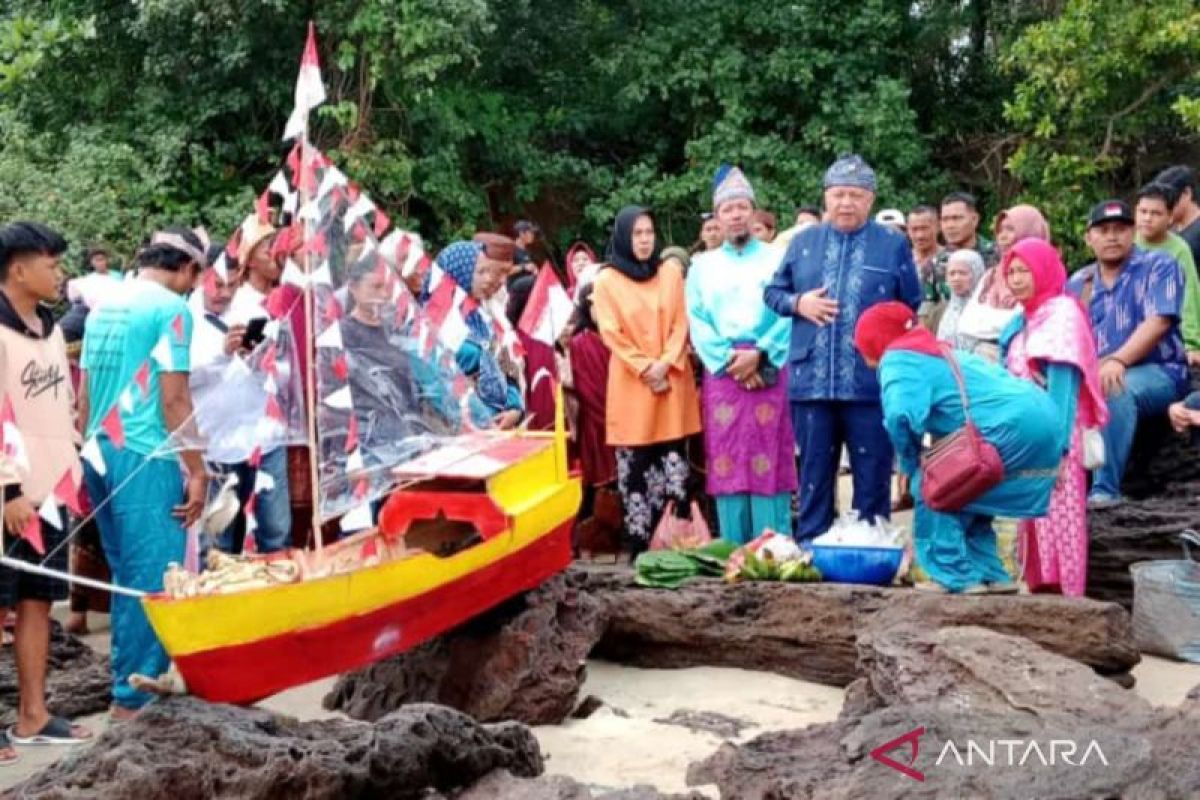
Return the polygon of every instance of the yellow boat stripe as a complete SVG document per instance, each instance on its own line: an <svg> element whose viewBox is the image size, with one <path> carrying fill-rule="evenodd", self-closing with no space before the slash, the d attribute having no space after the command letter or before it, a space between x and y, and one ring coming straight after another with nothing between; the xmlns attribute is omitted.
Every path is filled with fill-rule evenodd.
<svg viewBox="0 0 1200 800"><path fill-rule="evenodd" d="M578 480L531 490L528 486L519 502L514 493L505 498L515 521L512 530L446 558L424 554L349 573L315 580L229 594L182 599L148 598L142 604L163 645L173 657L246 643L296 630L322 626L350 616L359 615L423 594L495 562L539 539L569 519L577 510L581 492Z"/></svg>

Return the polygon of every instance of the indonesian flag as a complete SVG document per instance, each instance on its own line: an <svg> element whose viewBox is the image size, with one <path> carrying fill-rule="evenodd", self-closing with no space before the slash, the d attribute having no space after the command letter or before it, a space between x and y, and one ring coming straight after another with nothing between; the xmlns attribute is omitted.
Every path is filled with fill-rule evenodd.
<svg viewBox="0 0 1200 800"><path fill-rule="evenodd" d="M457 352L469 335L469 330L464 317L464 305L468 297L464 291L456 286L454 292L451 312L447 314L437 330L438 341L451 352Z"/></svg>
<svg viewBox="0 0 1200 800"><path fill-rule="evenodd" d="M565 328L574 310L574 305L554 270L547 264L540 269L525 309L518 323L518 328L533 338L552 347Z"/></svg>
<svg viewBox="0 0 1200 800"><path fill-rule="evenodd" d="M425 313L430 323L435 329L440 327L453 308L457 286L456 282L443 272L439 270L432 277L430 295L425 305Z"/></svg>
<svg viewBox="0 0 1200 800"><path fill-rule="evenodd" d="M285 141L299 137L306 129L309 112L326 101L326 94L321 75L316 43L314 26L310 21L308 29L308 34L294 93L294 108L286 126L283 137Z"/></svg>

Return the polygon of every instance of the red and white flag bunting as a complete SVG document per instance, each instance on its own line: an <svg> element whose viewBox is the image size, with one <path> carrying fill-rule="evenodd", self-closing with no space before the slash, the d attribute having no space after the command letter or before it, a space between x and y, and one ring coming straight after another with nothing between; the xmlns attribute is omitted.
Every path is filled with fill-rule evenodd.
<svg viewBox="0 0 1200 800"><path fill-rule="evenodd" d="M345 386L329 395L324 398L324 403L331 408L342 410L351 410L353 406L351 392L349 386Z"/></svg>
<svg viewBox="0 0 1200 800"><path fill-rule="evenodd" d="M348 512L341 518L340 525L342 531L347 533L366 529L371 527L373 523L373 517L370 503L363 503Z"/></svg>
<svg viewBox="0 0 1200 800"><path fill-rule="evenodd" d="M23 531L21 533L21 538L26 539L38 554L44 556L46 552L41 527L41 520L39 516L31 516Z"/></svg>
<svg viewBox="0 0 1200 800"><path fill-rule="evenodd" d="M269 185L268 190L272 193L286 198L291 192L291 187L286 177L282 171L278 171Z"/></svg>
<svg viewBox="0 0 1200 800"><path fill-rule="evenodd" d="M347 185L347 177L335 166L330 166L325 171L317 191L317 197L322 199L332 191L335 187L343 187Z"/></svg>
<svg viewBox="0 0 1200 800"><path fill-rule="evenodd" d="M40 507L38 513L42 520L58 531L65 531L64 525L57 500L52 494L45 498Z"/></svg>
<svg viewBox="0 0 1200 800"><path fill-rule="evenodd" d="M286 262L281 277L281 282L284 284L292 285L302 289L306 287L308 283L308 278L295 262L295 261L289 258Z"/></svg>
<svg viewBox="0 0 1200 800"><path fill-rule="evenodd" d="M340 323L335 318L328 326L317 338L315 344L319 348L343 349L343 339L341 333Z"/></svg>
<svg viewBox="0 0 1200 800"><path fill-rule="evenodd" d="M358 220L369 214L373 213L376 209L375 205L365 193L358 198L346 213L343 222L344 230L348 232Z"/></svg>
<svg viewBox="0 0 1200 800"><path fill-rule="evenodd" d="M311 278L311 282L316 285L332 286L332 275L328 263L326 262L313 271Z"/></svg>
<svg viewBox="0 0 1200 800"><path fill-rule="evenodd" d="M64 505L76 516L83 516L83 510L79 498L79 487L75 479L72 468L68 468L53 490L53 495L60 503Z"/></svg>
<svg viewBox="0 0 1200 800"><path fill-rule="evenodd" d="M150 355L162 371L174 371L174 362L171 348L166 336L163 335L153 349Z"/></svg>
<svg viewBox="0 0 1200 800"><path fill-rule="evenodd" d="M96 436L93 436L84 443L80 454L82 458L90 464L97 474L101 476L106 475L106 465Z"/></svg>

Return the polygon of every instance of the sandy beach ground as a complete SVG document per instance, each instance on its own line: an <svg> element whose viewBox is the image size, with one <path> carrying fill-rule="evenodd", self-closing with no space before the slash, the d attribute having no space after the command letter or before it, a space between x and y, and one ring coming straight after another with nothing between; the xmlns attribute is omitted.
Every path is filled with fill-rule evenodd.
<svg viewBox="0 0 1200 800"><path fill-rule="evenodd" d="M605 704L588 718L534 729L547 759L547 773L566 775L597 788L649 784L665 791L683 791L688 764L712 754L724 740L742 741L772 730L791 729L836 718L842 702L843 690L764 673L722 668L699 668L680 670L644 670L599 661L589 662L587 682L580 697L594 694ZM1156 705L1178 705L1190 689L1200 683L1200 666L1147 657L1135 670L1137 692ZM340 716L321 707L321 700L334 681L327 679L284 692L260 704L266 708L304 720ZM11 786L64 756L66 747L22 748L19 764L0 768L0 791ZM108 652L107 618L92 615L93 632L86 640L99 651ZM108 726L104 715L81 720L99 734ZM688 728L697 722L720 730L709 731Z"/></svg>

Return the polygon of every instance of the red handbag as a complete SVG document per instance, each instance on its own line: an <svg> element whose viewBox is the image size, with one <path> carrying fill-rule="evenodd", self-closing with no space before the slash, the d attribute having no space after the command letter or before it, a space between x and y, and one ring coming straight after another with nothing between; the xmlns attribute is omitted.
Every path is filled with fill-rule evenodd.
<svg viewBox="0 0 1200 800"><path fill-rule="evenodd" d="M923 500L930 509L943 512L956 512L985 493L1003 480L1005 472L1003 463L997 449L984 438L971 419L969 401L964 380L957 360L951 348L943 347L943 352L957 383L964 411L965 422L962 428L940 439L921 456L921 484Z"/></svg>

